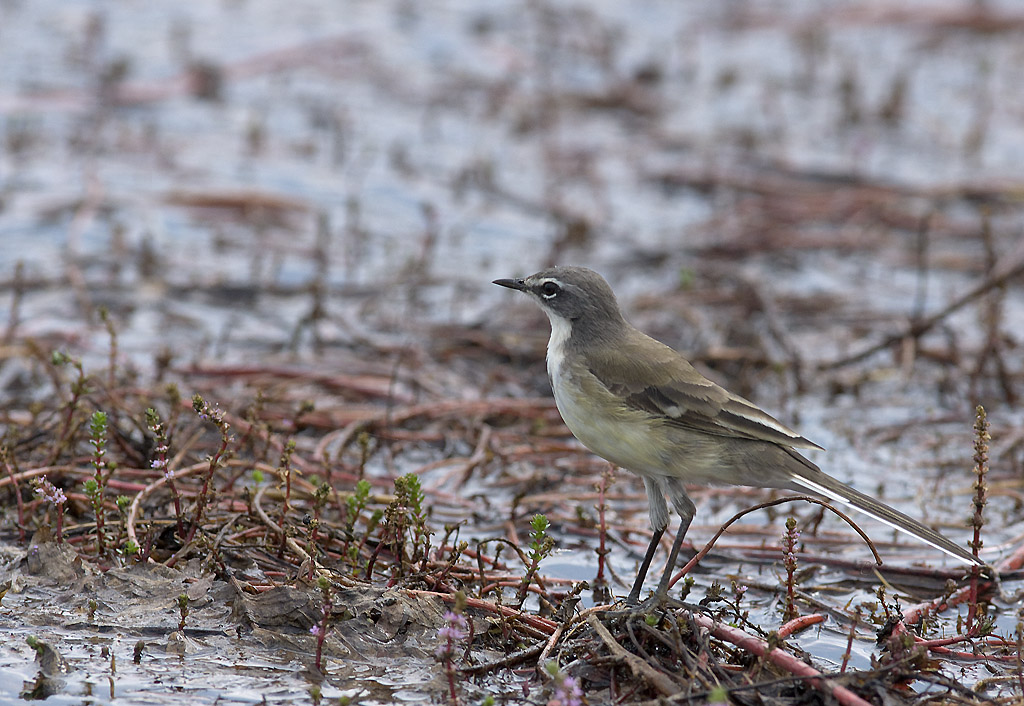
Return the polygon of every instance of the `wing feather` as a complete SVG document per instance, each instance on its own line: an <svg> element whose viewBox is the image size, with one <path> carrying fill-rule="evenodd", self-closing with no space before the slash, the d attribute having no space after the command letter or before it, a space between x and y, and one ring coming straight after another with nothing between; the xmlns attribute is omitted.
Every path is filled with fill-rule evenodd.
<svg viewBox="0 0 1024 706"><path fill-rule="evenodd" d="M730 393L702 375L676 351L648 337L640 339L631 337L613 350L589 355L589 370L610 392L622 400L623 404L662 419L669 424L713 435L767 441L794 448L818 449L822 448L784 425L749 401Z"/></svg>

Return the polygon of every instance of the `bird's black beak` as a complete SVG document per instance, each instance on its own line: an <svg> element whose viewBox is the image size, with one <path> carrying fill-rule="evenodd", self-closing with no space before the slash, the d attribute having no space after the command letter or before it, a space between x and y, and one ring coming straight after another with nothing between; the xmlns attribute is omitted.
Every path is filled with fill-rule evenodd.
<svg viewBox="0 0 1024 706"><path fill-rule="evenodd" d="M524 279L498 279L493 281L493 284L521 291L526 291L526 286Z"/></svg>

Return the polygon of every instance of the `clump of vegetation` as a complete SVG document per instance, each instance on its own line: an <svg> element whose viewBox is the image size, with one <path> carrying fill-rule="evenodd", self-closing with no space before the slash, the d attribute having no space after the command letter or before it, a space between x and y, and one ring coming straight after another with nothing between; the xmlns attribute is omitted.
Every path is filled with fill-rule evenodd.
<svg viewBox="0 0 1024 706"><path fill-rule="evenodd" d="M547 533L549 522L546 516L538 514L531 519L531 537L525 574L520 585L517 598L520 609L526 598L530 584L537 578L541 561L550 555L555 545L554 540Z"/></svg>

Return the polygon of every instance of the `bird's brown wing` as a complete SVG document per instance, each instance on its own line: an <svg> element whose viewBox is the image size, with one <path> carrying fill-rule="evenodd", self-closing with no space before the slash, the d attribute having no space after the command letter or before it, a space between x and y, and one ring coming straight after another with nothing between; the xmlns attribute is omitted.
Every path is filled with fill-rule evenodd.
<svg viewBox="0 0 1024 706"><path fill-rule="evenodd" d="M611 350L588 355L590 372L613 394L620 398L625 405L664 419L668 423L712 435L767 441L794 448L818 449L822 448L784 425L749 401L731 393L702 375L676 351L648 337L636 341L625 341Z"/></svg>

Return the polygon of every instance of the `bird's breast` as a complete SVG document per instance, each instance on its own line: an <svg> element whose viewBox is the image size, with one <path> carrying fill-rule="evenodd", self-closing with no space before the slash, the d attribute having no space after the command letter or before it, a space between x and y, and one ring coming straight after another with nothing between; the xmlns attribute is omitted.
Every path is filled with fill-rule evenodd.
<svg viewBox="0 0 1024 706"><path fill-rule="evenodd" d="M672 474L669 468L670 460L663 451L664 445L657 441L657 426L646 413L626 407L619 398L611 393L587 369L569 365L563 360L554 366L549 356L548 369L556 405L566 425L576 438L593 452L616 465L642 475L659 475Z"/></svg>

